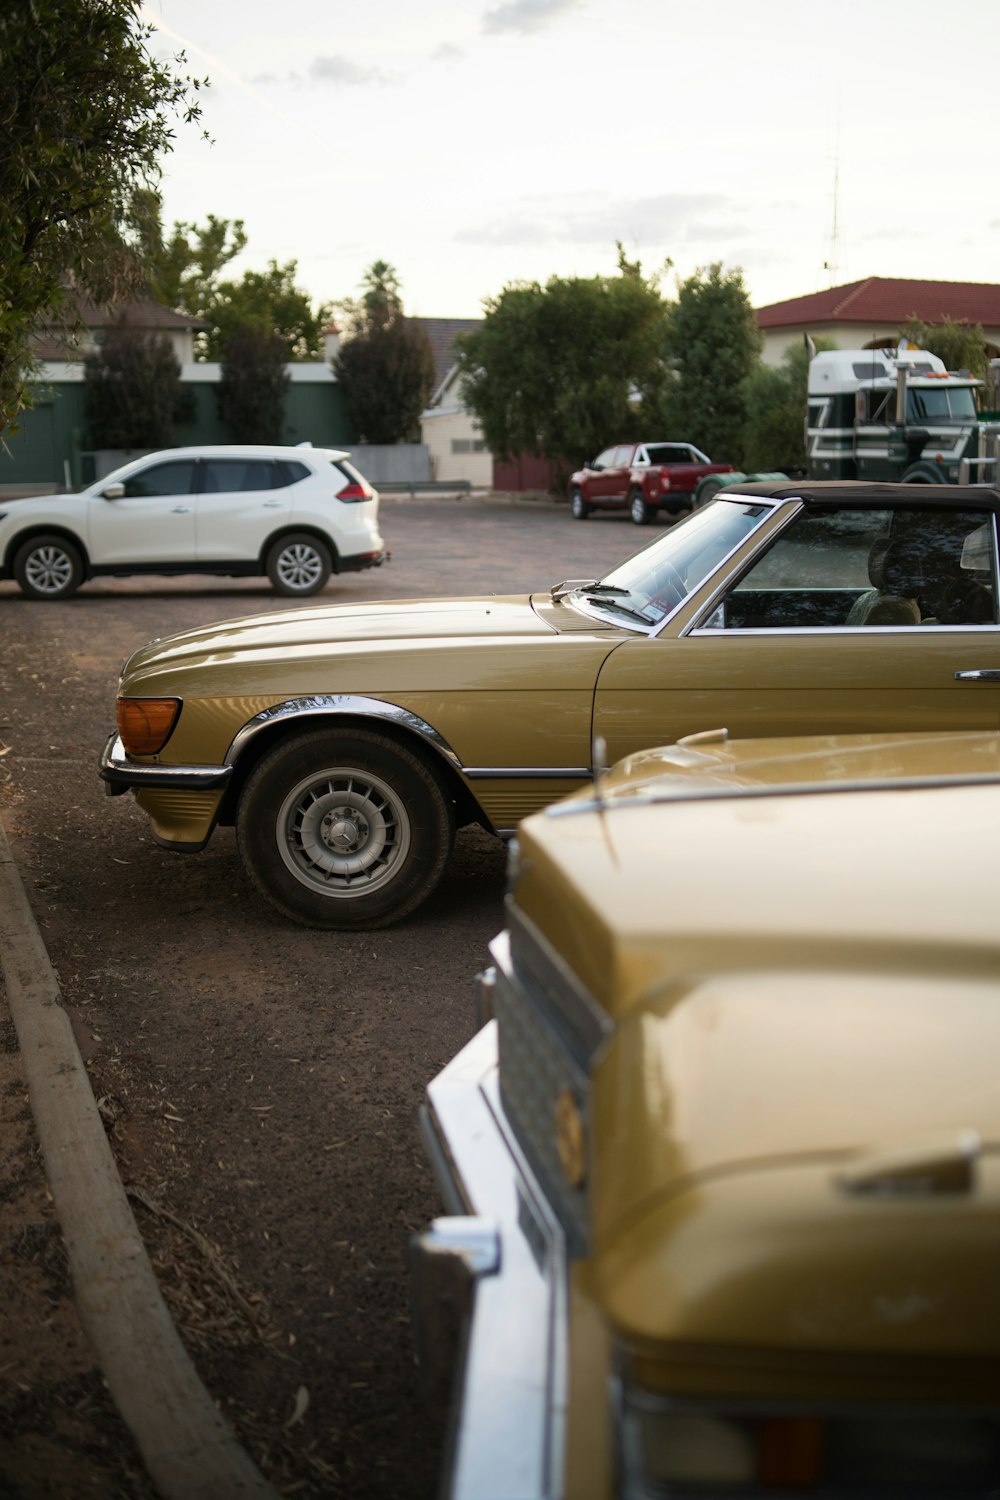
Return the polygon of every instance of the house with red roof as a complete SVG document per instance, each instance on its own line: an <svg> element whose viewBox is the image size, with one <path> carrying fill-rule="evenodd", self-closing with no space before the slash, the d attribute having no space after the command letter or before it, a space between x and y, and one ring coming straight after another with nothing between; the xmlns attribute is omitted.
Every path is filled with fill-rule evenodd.
<svg viewBox="0 0 1000 1500"><path fill-rule="evenodd" d="M1000 357L1000 284L936 281L878 277L869 278L757 308L757 323L764 337L763 361L776 366L790 346L801 343L805 335L832 337L840 348L895 347L898 343L902 327L914 317L925 323L962 322L982 326L990 358Z"/></svg>

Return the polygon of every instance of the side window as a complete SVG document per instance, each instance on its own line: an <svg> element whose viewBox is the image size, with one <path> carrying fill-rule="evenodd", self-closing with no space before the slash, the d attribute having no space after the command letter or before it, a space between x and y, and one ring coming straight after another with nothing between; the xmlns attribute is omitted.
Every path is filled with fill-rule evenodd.
<svg viewBox="0 0 1000 1500"><path fill-rule="evenodd" d="M613 467L625 467L629 465L633 449L632 443L625 445L620 445L614 450Z"/></svg>
<svg viewBox="0 0 1000 1500"><path fill-rule="evenodd" d="M285 460L277 460L274 465L274 488L280 488L287 487L299 482L309 476L310 472L307 466L297 461Z"/></svg>
<svg viewBox="0 0 1000 1500"><path fill-rule="evenodd" d="M893 420L895 413L896 394L894 390L868 388L859 393L859 417L863 422L873 425L885 425Z"/></svg>
<svg viewBox="0 0 1000 1500"><path fill-rule="evenodd" d="M205 459L201 466L201 491L207 493L240 492L274 489L273 463L269 460L218 459Z"/></svg>
<svg viewBox="0 0 1000 1500"><path fill-rule="evenodd" d="M612 466L614 455L616 451L614 448L609 448L600 453L591 466L595 470L606 469Z"/></svg>
<svg viewBox="0 0 1000 1500"><path fill-rule="evenodd" d="M994 624L995 528L991 512L913 507L874 511L812 510L800 516L741 578L706 624L713 628L750 629Z"/></svg>
<svg viewBox="0 0 1000 1500"><path fill-rule="evenodd" d="M192 460L159 463L137 472L124 481L124 498L142 498L190 494L193 488L193 477L196 464Z"/></svg>

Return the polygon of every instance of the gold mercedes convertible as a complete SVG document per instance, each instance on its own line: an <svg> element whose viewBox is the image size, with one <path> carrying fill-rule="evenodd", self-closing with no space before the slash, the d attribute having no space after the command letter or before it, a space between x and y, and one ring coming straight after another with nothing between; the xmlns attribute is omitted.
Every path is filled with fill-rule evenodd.
<svg viewBox="0 0 1000 1500"><path fill-rule="evenodd" d="M999 492L990 488L781 482L725 491L604 577L568 579L537 595L363 603L258 615L191 630L143 646L124 664L119 686L116 727L99 759L109 793L134 791L159 843L174 850L199 851L218 823L235 825L240 855L252 883L286 916L313 926L368 929L404 917L430 894L446 866L456 827L476 822L500 835L591 778L598 744L611 761L717 723L736 737L822 732L1000 727L1000 630L997 625Z"/></svg>

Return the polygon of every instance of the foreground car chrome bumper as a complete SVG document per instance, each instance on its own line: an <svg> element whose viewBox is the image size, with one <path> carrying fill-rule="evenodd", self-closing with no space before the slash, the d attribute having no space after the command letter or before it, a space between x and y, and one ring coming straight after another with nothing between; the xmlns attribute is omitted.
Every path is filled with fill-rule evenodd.
<svg viewBox="0 0 1000 1500"><path fill-rule="evenodd" d="M416 1330L423 1350L432 1356L438 1341L443 1283L466 1288L469 1302L464 1362L453 1400L449 1464L442 1492L453 1500L536 1500L561 1494L566 1377L566 1265L562 1231L551 1215L510 1130L499 1095L496 1026L493 1021L481 1030L430 1084L421 1114L421 1129L446 1203L456 1216L438 1219L414 1241Z"/></svg>
<svg viewBox="0 0 1000 1500"><path fill-rule="evenodd" d="M213 766L164 765L132 761L125 751L119 736L114 733L109 737L99 758L99 774L105 782L108 795L119 795L131 789L179 789L197 791L219 790L225 787L232 775L233 765Z"/></svg>

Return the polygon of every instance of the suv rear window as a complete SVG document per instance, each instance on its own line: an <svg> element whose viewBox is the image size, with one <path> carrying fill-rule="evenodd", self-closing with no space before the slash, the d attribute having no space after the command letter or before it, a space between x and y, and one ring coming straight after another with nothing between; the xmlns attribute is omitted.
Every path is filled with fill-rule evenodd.
<svg viewBox="0 0 1000 1500"><path fill-rule="evenodd" d="M306 465L297 461L285 460L277 460L274 465L275 473L274 488L287 487L309 477L310 471Z"/></svg>
<svg viewBox="0 0 1000 1500"><path fill-rule="evenodd" d="M243 492L273 489L273 463L269 460L234 459L204 459L201 465L201 490L206 493Z"/></svg>

